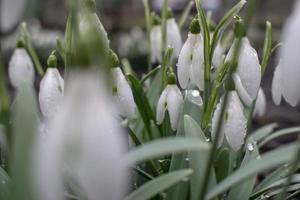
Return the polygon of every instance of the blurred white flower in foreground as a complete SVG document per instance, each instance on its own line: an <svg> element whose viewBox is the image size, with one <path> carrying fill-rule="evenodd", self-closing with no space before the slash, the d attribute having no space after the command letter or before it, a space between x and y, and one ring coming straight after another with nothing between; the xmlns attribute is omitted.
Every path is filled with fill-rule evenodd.
<svg viewBox="0 0 300 200"><path fill-rule="evenodd" d="M300 38L299 34L300 28L300 1L297 1L295 8L293 13L287 21L283 30L282 40L283 44L280 55L281 56L281 60L274 73L273 84L272 89L273 97L275 104L279 105L281 101L281 96L283 96L288 103L292 106L296 106L300 100L300 89L299 91L300 84L300 80L299 76L300 72L300 58L299 54L300 50Z"/></svg>
<svg viewBox="0 0 300 200"><path fill-rule="evenodd" d="M266 106L267 102L266 101L266 97L262 88L260 88L258 92L258 93L255 106L254 108L253 115L254 116L262 117L265 114L266 110Z"/></svg>
<svg viewBox="0 0 300 200"><path fill-rule="evenodd" d="M104 81L96 77L99 73L89 73L80 71L81 73L71 74L68 84L68 91L61 110L52 122L47 136L45 141L38 144L36 151L37 155L35 172L39 191L39 199L48 200L58 200L63 199L63 193L66 189L65 185L76 186L78 192L87 199L94 200L121 200L126 186L126 172L122 158L125 152L125 145L124 134L120 128L118 122L115 118L115 110L109 98L109 93L105 90L103 85Z"/></svg>
<svg viewBox="0 0 300 200"><path fill-rule="evenodd" d="M172 57L175 58L177 58L179 55L180 51L182 47L182 42L180 30L177 23L176 22L172 15L172 11L168 11L170 12L170 18L167 19L166 23L167 29L166 27L167 41L167 46L169 46L173 47L173 53Z"/></svg>
<svg viewBox="0 0 300 200"><path fill-rule="evenodd" d="M164 119L166 110L168 110L172 130L176 130L183 105L183 98L181 92L177 86L176 84L176 80L175 75L169 75L171 76L168 84L164 90L163 91L158 101L156 115L157 122L158 124L162 124Z"/></svg>
<svg viewBox="0 0 300 200"><path fill-rule="evenodd" d="M223 121L221 129L220 128L221 133L220 140L219 138L218 145L219 147L223 144L224 136L225 135L228 143L234 151L238 151L241 147L244 142L244 141L246 134L246 129L247 121L244 115L243 110L243 106L239 99L238 95L235 91L231 91L228 95L227 105L225 110L225 114L222 119ZM219 122L218 121L220 117L221 112L223 103L224 102L224 98L223 96L218 104L213 116L212 121L212 138L216 134L217 128Z"/></svg>
<svg viewBox="0 0 300 200"><path fill-rule="evenodd" d="M40 83L39 98L40 107L42 112L45 117L49 119L55 115L60 110L61 104L63 100L64 88L64 81L59 72L56 68L48 68L45 75L44 76Z"/></svg>
<svg viewBox="0 0 300 200"><path fill-rule="evenodd" d="M184 89L186 89L189 83L189 81L197 86L199 90L203 91L204 87L204 72L203 43L203 39L200 33L200 28L198 20L193 20L190 28L190 32L186 41L183 46L179 55L177 66L178 68L178 79L180 86Z"/></svg>
<svg viewBox="0 0 300 200"><path fill-rule="evenodd" d="M21 19L25 9L26 5L26 0L2 0L0 3L0 29L4 31L7 31L11 29L12 27L17 25L17 24Z"/></svg>
<svg viewBox="0 0 300 200"><path fill-rule="evenodd" d="M158 62L162 62L162 33L160 23L160 19L155 15L152 16L153 24L153 25L150 31L150 36L151 54L151 62L153 63Z"/></svg>
<svg viewBox="0 0 300 200"><path fill-rule="evenodd" d="M261 81L261 68L256 50L252 47L247 37L243 37L241 43L241 47L237 70L234 72L233 77L236 89L243 103L250 107L252 103L257 96ZM235 44L233 44L227 56L226 60L232 59L231 58L234 50Z"/></svg>
<svg viewBox="0 0 300 200"><path fill-rule="evenodd" d="M215 68L217 68L222 67L220 66L224 63L222 62L223 56L223 48L220 42L218 42L214 50L214 54L212 59L212 63ZM212 36L211 37L212 39Z"/></svg>
<svg viewBox="0 0 300 200"><path fill-rule="evenodd" d="M21 47L17 47L14 51L12 56L9 62L9 66L8 71L10 81L12 85L15 89L19 88L24 81L28 81L31 84L33 84L35 76L34 70L34 66L30 57L25 49Z"/></svg>
<svg viewBox="0 0 300 200"><path fill-rule="evenodd" d="M135 108L136 108L131 88L128 83L120 67L116 67L111 69L112 74L113 78L113 94L115 98L119 112L120 112L121 116L131 118L133 118L135 114Z"/></svg>

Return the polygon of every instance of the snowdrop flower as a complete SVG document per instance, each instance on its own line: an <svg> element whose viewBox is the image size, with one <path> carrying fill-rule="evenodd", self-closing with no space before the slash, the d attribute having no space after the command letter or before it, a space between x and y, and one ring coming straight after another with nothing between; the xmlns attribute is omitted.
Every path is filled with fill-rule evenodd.
<svg viewBox="0 0 300 200"><path fill-rule="evenodd" d="M121 116L131 118L133 118L135 114L135 108L136 108L132 91L122 71L119 66L119 61L117 56L114 52L110 51L111 67L112 67L111 71L113 79L113 93L115 100L116 103Z"/></svg>
<svg viewBox="0 0 300 200"><path fill-rule="evenodd" d="M162 125L166 111L167 109L170 117L170 121L172 130L176 130L177 128L178 123L180 115L183 105L183 98L181 92L177 86L176 84L176 80L175 75L171 73L168 78L168 84L166 88L163 91L158 101L156 115L157 123Z"/></svg>
<svg viewBox="0 0 300 200"><path fill-rule="evenodd" d="M49 200L62 200L65 189L64 185L71 182L79 188L78 192L87 199L94 200L102 199L109 200L121 200L126 186L126 173L125 164L122 160L125 152L125 140L124 135L115 117L115 111L110 99L107 91L104 89L102 80L94 75L98 73L82 72L70 75L68 91L61 110L51 122L50 129L48 133L46 142L39 142L35 151L37 154L35 162L36 166L35 172L40 199Z"/></svg>
<svg viewBox="0 0 300 200"><path fill-rule="evenodd" d="M18 42L18 46L14 51L12 56L9 62L9 66L8 71L10 81L12 85L15 89L18 89L24 81L28 81L29 83L33 84L35 76L34 71L34 66L31 59L28 54L25 48L23 48L23 44L20 43L22 42Z"/></svg>
<svg viewBox="0 0 300 200"><path fill-rule="evenodd" d="M255 106L254 108L253 115L254 116L262 117L265 114L266 110L266 97L262 88L260 88L258 92L258 93Z"/></svg>
<svg viewBox="0 0 300 200"><path fill-rule="evenodd" d="M220 42L218 42L215 48L214 53L212 60L212 63L215 68L217 68L221 67L222 63L223 55L223 48Z"/></svg>
<svg viewBox="0 0 300 200"><path fill-rule="evenodd" d="M25 9L26 5L26 1L24 0L3 0L1 1L0 12L0 29L7 31L11 29L12 27L16 26L19 21L20 21Z"/></svg>
<svg viewBox="0 0 300 200"><path fill-rule="evenodd" d="M240 54L238 62L238 66L236 72L233 73L233 78L235 85L237 91L241 99L247 106L251 106L253 101L255 100L260 86L261 80L261 68L256 50L252 47L247 37L243 37L241 40L241 45ZM228 61L232 57L233 51L235 44L233 44L227 56L226 60Z"/></svg>
<svg viewBox="0 0 300 200"><path fill-rule="evenodd" d="M226 138L228 143L234 151L238 151L241 147L244 141L246 134L246 128L247 122L243 112L243 106L239 99L238 95L235 91L231 91L228 95L228 101L226 107L226 112L222 120L223 120L222 126L220 130L221 130L221 136L219 142L218 140L218 144L219 148L222 144L224 139L224 135ZM224 101L224 97L223 96L218 104L213 116L212 121L212 134L215 135L217 130L218 122L221 113L222 107Z"/></svg>
<svg viewBox="0 0 300 200"><path fill-rule="evenodd" d="M190 28L190 32L186 41L183 46L179 55L177 66L178 68L178 78L180 86L185 90L190 82L198 87L199 90L204 91L204 67L203 44L203 39L200 33L200 26L198 20L194 19L191 24Z"/></svg>
<svg viewBox="0 0 300 200"><path fill-rule="evenodd" d="M282 38L283 46L280 53L281 60L280 63L276 69L274 74L272 91L273 93L273 97L275 104L279 105L281 101L281 96L283 96L288 103L292 106L296 106L300 100L300 93L299 89L300 83L299 75L300 71L300 58L298 54L300 50L300 38L298 34L300 25L300 1L297 1L295 8L293 13L285 25L283 32Z"/></svg>
<svg viewBox="0 0 300 200"><path fill-rule="evenodd" d="M48 68L45 75L41 81L40 85L39 96L39 101L41 110L43 115L48 119L54 116L60 109L61 103L63 99L64 89L64 81L59 72L55 67L57 67L57 61L55 55L51 54L48 60Z"/></svg>
<svg viewBox="0 0 300 200"><path fill-rule="evenodd" d="M158 62L162 62L162 32L160 24L160 19L154 14L152 14L153 25L150 31L150 36L151 54L151 62L153 63Z"/></svg>
<svg viewBox="0 0 300 200"><path fill-rule="evenodd" d="M166 22L166 27L167 41L167 45L173 47L173 58L177 58L179 55L180 51L182 47L182 42L181 35L179 27L174 18L171 10L169 10L168 14L168 18Z"/></svg>

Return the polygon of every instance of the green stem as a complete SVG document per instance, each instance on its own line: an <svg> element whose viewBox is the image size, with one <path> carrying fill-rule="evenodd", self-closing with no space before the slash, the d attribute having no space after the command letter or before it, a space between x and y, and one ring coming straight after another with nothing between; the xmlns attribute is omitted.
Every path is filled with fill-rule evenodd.
<svg viewBox="0 0 300 200"><path fill-rule="evenodd" d="M8 111L9 109L9 97L6 85L5 78L5 70L4 63L2 57L2 53L1 42L0 44L0 100L1 98L0 107L0 112L4 111Z"/></svg>
<svg viewBox="0 0 300 200"><path fill-rule="evenodd" d="M73 11L71 11L69 15L67 20L66 33L65 32L66 37L65 39L66 45L65 62L65 74L68 74L68 71L71 66L71 62L72 58L71 59L72 49L72 43L73 33L72 35L73 29L74 18L73 15Z"/></svg>
<svg viewBox="0 0 300 200"><path fill-rule="evenodd" d="M185 25L185 21L186 22L191 11L194 4L194 2L192 1L190 1L185 8L181 16L178 24L180 28L184 28L182 27Z"/></svg>
<svg viewBox="0 0 300 200"><path fill-rule="evenodd" d="M161 16L162 20L162 39L163 55L167 50L167 19L168 5L168 3L169 5L168 0L164 0L162 12Z"/></svg>
<svg viewBox="0 0 300 200"><path fill-rule="evenodd" d="M144 9L146 25L147 34L148 46L148 71L150 71L152 66L151 63L151 56L152 58L151 45L152 45L150 41L150 33L152 25L151 18L151 13L149 4L149 0L143 0Z"/></svg>
<svg viewBox="0 0 300 200"><path fill-rule="evenodd" d="M164 89L167 84L167 71L168 67L170 64L173 52L173 48L172 47L168 47L165 54L162 65L162 89Z"/></svg>
<svg viewBox="0 0 300 200"><path fill-rule="evenodd" d="M154 75L162 68L160 64L159 66L158 66L152 70L142 78L141 82L140 80L141 84L142 84L148 79Z"/></svg>

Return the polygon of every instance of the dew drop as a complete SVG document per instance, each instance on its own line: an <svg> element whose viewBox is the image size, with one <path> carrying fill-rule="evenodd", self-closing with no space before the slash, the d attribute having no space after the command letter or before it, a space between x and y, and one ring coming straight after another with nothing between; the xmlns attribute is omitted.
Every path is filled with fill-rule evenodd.
<svg viewBox="0 0 300 200"><path fill-rule="evenodd" d="M250 151L253 151L254 149L254 147L252 143L248 143L247 145L247 149Z"/></svg>

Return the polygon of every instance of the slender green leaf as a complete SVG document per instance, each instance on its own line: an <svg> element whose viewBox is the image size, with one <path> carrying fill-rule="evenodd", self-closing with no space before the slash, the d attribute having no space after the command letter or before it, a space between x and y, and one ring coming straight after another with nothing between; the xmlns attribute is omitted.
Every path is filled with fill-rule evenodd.
<svg viewBox="0 0 300 200"><path fill-rule="evenodd" d="M230 168L230 153L228 149L229 148L223 148L216 158L215 165L216 177L218 182L222 181L222 180L228 176Z"/></svg>
<svg viewBox="0 0 300 200"><path fill-rule="evenodd" d="M35 92L30 84L23 84L19 90L14 108L13 123L13 145L11 163L12 184L10 200L28 199L32 199L32 185L29 184L32 183L32 178L30 175L32 164L31 159L33 144L35 139L38 126L38 114L36 96Z"/></svg>
<svg viewBox="0 0 300 200"><path fill-rule="evenodd" d="M178 153L192 151L206 151L210 149L210 145L200 140L185 138L184 137L180 138L170 137L171 138L162 139L155 141L147 143L133 150L132 150L126 155L125 160L127 164L131 166L136 164L153 158L157 158L174 153Z"/></svg>
<svg viewBox="0 0 300 200"><path fill-rule="evenodd" d="M157 72L161 69L161 65L158 66L152 70L142 78L141 82L140 80L141 84L142 84L147 80L153 76L153 75L157 74Z"/></svg>
<svg viewBox="0 0 300 200"><path fill-rule="evenodd" d="M270 141L275 139L279 137L291 134L299 133L300 131L300 127L294 127L292 128L288 128L277 131L272 134L268 137L267 137L261 141L258 145L260 147L261 147Z"/></svg>
<svg viewBox="0 0 300 200"><path fill-rule="evenodd" d="M228 200L234 200L249 199L250 196L254 187L256 180L256 178L257 174L251 176L246 179L241 183L231 189L228 198ZM258 158L259 154L258 148L255 142L252 138L249 138L246 145L246 153L242 162L241 167L247 167L247 164L251 162L256 160Z"/></svg>
<svg viewBox="0 0 300 200"><path fill-rule="evenodd" d="M263 51L263 55L261 65L261 69L263 75L264 73L266 68L270 57L272 53L272 26L270 22L268 20L266 23L266 33L265 38Z"/></svg>
<svg viewBox="0 0 300 200"><path fill-rule="evenodd" d="M294 157L294 155L298 147L296 146L299 144L292 143L294 144L287 145L267 153L263 155L258 159L253 160L247 164L247 165L240 168L225 179L209 192L206 197L207 200L214 198L223 193L233 186L235 186L250 177L266 170L277 166L286 163L290 163Z"/></svg>
<svg viewBox="0 0 300 200"><path fill-rule="evenodd" d="M181 181L182 181L193 173L194 172L190 169L186 169L184 170L180 170L173 172L168 173L152 180L143 185L128 196L124 199L127 200L145 200L150 199L160 193L167 189L173 185Z"/></svg>
<svg viewBox="0 0 300 200"><path fill-rule="evenodd" d="M273 123L266 125L260 128L252 133L251 136L254 140L254 141L259 142L273 132L273 130L279 125L276 123Z"/></svg>

